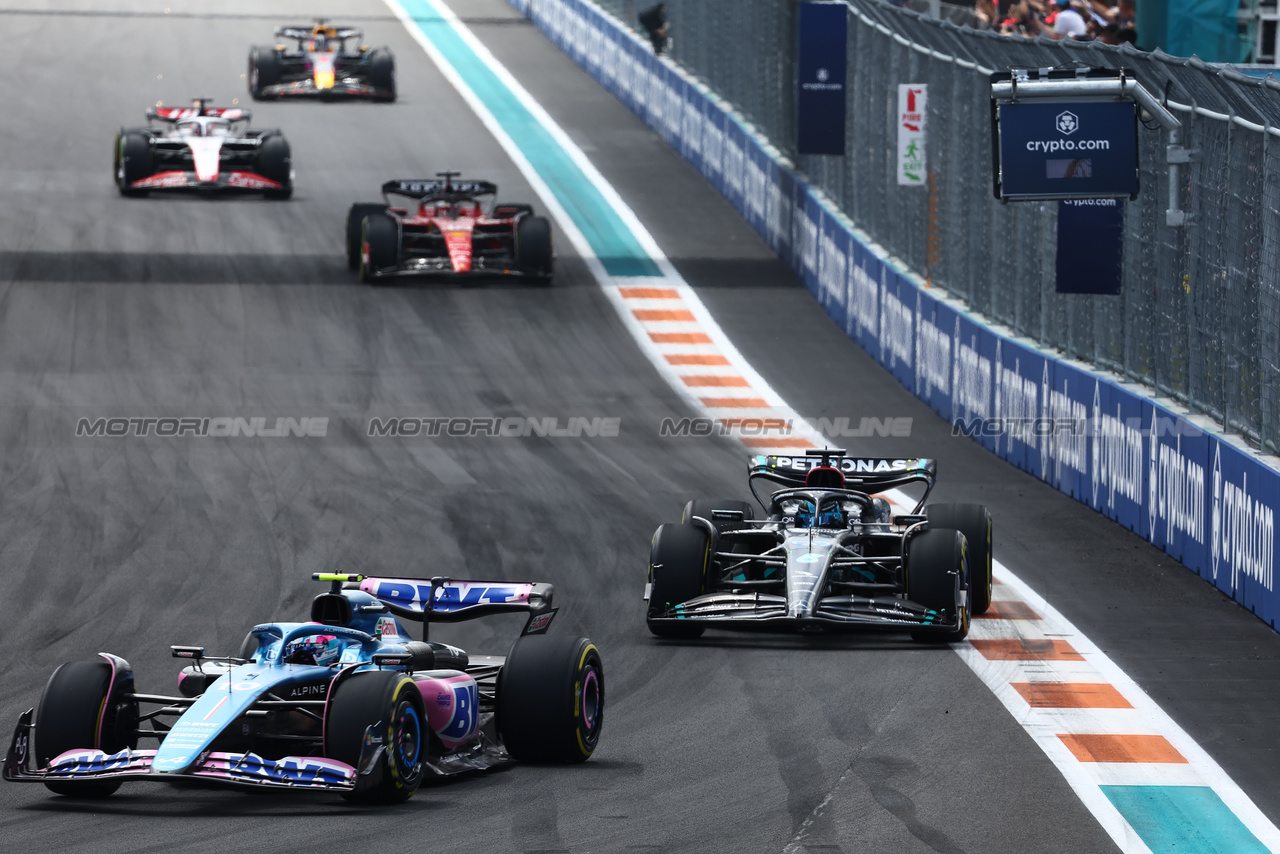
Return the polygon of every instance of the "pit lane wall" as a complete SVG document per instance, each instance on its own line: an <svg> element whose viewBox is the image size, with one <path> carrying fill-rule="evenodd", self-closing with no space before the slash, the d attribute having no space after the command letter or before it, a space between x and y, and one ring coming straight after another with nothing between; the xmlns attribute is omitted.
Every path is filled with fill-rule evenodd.
<svg viewBox="0 0 1280 854"><path fill-rule="evenodd" d="M1275 509L1280 506L1280 473L1234 440L1207 431L1183 415L1106 376L1059 359L992 328L891 261L734 114L729 105L667 61L655 57L650 46L597 7L583 0L508 0L554 42L659 134L714 185L797 274L835 322L920 399L991 451L1149 540L1276 629L1280 606L1273 581L1276 561Z"/></svg>

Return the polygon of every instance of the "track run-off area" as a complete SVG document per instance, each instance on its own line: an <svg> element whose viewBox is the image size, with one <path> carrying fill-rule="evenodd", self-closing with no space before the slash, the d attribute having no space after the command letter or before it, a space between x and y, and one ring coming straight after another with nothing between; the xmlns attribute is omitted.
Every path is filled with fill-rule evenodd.
<svg viewBox="0 0 1280 854"><path fill-rule="evenodd" d="M15 850L301 850L375 844L492 851L1279 851L1280 778L1275 727L1280 637L1144 542L960 438L850 343L727 204L665 145L500 0L404 0L399 4L198 3L42 5L4 11L17 47L1 61L30 83L1 97L0 158L0 398L4 469L0 541L7 590L0 723L10 727L58 663L109 650L133 661L142 690L173 690L173 642L230 651L252 623L304 614L317 570L549 581L558 587L557 631L587 634L601 647L609 680L607 723L597 756L579 768L521 766L426 787L404 807L360 809L336 800L136 785L99 804L60 800L40 787L0 786L0 836ZM658 642L645 631L641 595L650 533L692 497L745 497L746 453L823 443L815 432L761 440L662 436L666 418L906 418L910 436L839 438L855 455L937 457L940 500L986 502L996 519L997 605L963 645L926 647L898 637L774 638L711 633L695 643ZM532 202L554 218L559 259L555 283L425 281L376 289L358 285L345 267L341 238L347 205L372 200L384 179L428 177L446 167L498 182L505 200ZM258 126L281 126L293 143L297 193L291 202L118 197L106 164L112 133L158 101L181 104L194 95L251 106ZM395 50L401 98L394 104L249 104L243 56L277 26L327 14ZM80 417L327 417L320 437L75 437ZM372 436L369 420L420 417L617 418L617 436ZM475 652L504 652L517 627L499 620L458 629L456 640ZM49 64L41 44L95 45Z"/></svg>

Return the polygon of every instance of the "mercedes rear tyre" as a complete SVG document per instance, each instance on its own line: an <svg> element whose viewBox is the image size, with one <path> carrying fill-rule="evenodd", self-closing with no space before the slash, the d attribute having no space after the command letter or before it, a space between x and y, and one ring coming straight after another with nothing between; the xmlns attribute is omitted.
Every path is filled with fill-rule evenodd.
<svg viewBox="0 0 1280 854"><path fill-rule="evenodd" d="M963 534L953 529L931 528L910 538L904 560L907 599L933 611L935 615L933 619L957 623L953 630L920 629L912 632L912 639L925 642L959 642L968 635L971 613L967 596L968 576L968 561L966 540Z"/></svg>
<svg viewBox="0 0 1280 854"><path fill-rule="evenodd" d="M399 236L397 224L389 214L375 212L363 218L361 235L360 280L365 283L375 283L379 270L399 264Z"/></svg>
<svg viewBox="0 0 1280 854"><path fill-rule="evenodd" d="M281 185L278 189L267 190L263 193L267 198L286 199L291 197L293 189L292 185L291 150L287 139L282 135L275 133L263 139L258 155L259 161L259 175Z"/></svg>
<svg viewBox="0 0 1280 854"><path fill-rule="evenodd" d="M952 528L963 533L967 541L969 565L969 596L972 615L984 614L990 606L993 581L992 570L992 521L990 513L984 505L974 504L939 504L925 507L929 527Z"/></svg>
<svg viewBox="0 0 1280 854"><path fill-rule="evenodd" d="M262 92L265 88L279 83L283 74L283 64L279 53L273 46L258 46L252 48L249 55L248 72L247 76L250 93L255 100L262 100Z"/></svg>
<svg viewBox="0 0 1280 854"><path fill-rule="evenodd" d="M362 230L363 222L366 216L385 213L387 205L380 203L356 203L351 205L346 222L346 245L348 268L355 271L360 267Z"/></svg>
<svg viewBox="0 0 1280 854"><path fill-rule="evenodd" d="M394 59L391 51L385 48L379 48L370 52L369 59L369 72L368 77L369 83L376 91L375 97L377 100L391 102L396 100L396 89Z"/></svg>
<svg viewBox="0 0 1280 854"><path fill-rule="evenodd" d="M587 760L596 749L602 725L605 693L603 667L598 649L586 638L551 635L531 635L519 638L513 645L498 676L496 687L496 725L509 754L517 760L535 762L574 763Z"/></svg>
<svg viewBox="0 0 1280 854"><path fill-rule="evenodd" d="M681 624L677 622L654 622L655 618L662 616L677 606L702 594L705 589L710 540L706 531L694 525L669 523L660 526L655 533L652 542L648 573L650 585L647 618L648 629L656 636L671 638L697 638L703 633L704 627L699 624Z"/></svg>
<svg viewBox="0 0 1280 854"><path fill-rule="evenodd" d="M516 229L516 264L523 274L537 281L546 282L552 278L554 265L551 226L547 218L536 216L525 216L518 221Z"/></svg>
<svg viewBox="0 0 1280 854"><path fill-rule="evenodd" d="M145 134L134 131L124 131L117 135L114 160L115 178L121 194L127 196L139 196L145 194L145 190L133 189L133 183L148 177L153 173L150 139Z"/></svg>
<svg viewBox="0 0 1280 854"><path fill-rule="evenodd" d="M104 659L63 664L56 670L45 687L35 720L35 756L38 767L46 768L53 759L70 750L100 750L108 755L137 747L138 706L136 701L123 698L124 694L133 692L133 674L126 664L117 674ZM45 782L46 787L60 795L84 798L100 798L112 795L119 787L122 781L116 780Z"/></svg>
<svg viewBox="0 0 1280 854"><path fill-rule="evenodd" d="M359 769L366 745L383 745L370 773L358 775L355 790L343 794L347 799L359 802L401 802L410 798L418 788L426 772L425 762L430 737L420 691L413 679L403 672L378 670L358 672L341 680L331 689L324 729L324 755Z"/></svg>
<svg viewBox="0 0 1280 854"><path fill-rule="evenodd" d="M754 519L754 508L749 502L732 499L694 499L686 503L682 514L681 523L692 524L693 517L702 517L712 524L721 533L746 527L742 522ZM742 520L732 519L716 519L717 511L742 513Z"/></svg>

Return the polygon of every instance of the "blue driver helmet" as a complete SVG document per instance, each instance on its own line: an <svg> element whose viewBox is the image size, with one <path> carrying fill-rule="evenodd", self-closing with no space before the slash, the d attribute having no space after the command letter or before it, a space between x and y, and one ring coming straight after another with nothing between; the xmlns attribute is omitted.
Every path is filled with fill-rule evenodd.
<svg viewBox="0 0 1280 854"><path fill-rule="evenodd" d="M343 645L340 639L333 635L320 634L302 638L290 643L283 653L283 663L326 666L337 662Z"/></svg>

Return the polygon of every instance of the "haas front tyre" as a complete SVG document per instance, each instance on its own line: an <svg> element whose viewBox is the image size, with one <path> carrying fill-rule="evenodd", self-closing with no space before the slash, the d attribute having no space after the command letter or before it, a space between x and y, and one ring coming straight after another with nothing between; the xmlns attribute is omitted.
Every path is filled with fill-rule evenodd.
<svg viewBox="0 0 1280 854"><path fill-rule="evenodd" d="M55 671L43 691L35 721L35 755L39 767L48 767L51 760L70 750L98 749L109 755L125 749L136 749L139 713L136 701L125 699L124 695L133 693L133 674L126 661L112 658L112 663L102 659L64 664ZM50 782L44 783L50 790L60 795L88 798L107 797L119 788L120 780Z"/></svg>
<svg viewBox="0 0 1280 854"><path fill-rule="evenodd" d="M605 688L602 662L598 649L586 638L562 636L531 635L519 638L513 645L499 674L496 687L496 725L510 756L522 761L564 763L582 762L589 758L597 747L603 718Z"/></svg>
<svg viewBox="0 0 1280 854"><path fill-rule="evenodd" d="M259 150L259 172L263 177L280 184L279 188L263 191L266 198L287 199L292 196L293 188L292 181L291 148L285 137L276 133L264 139Z"/></svg>
<svg viewBox="0 0 1280 854"><path fill-rule="evenodd" d="M359 672L339 681L331 690L324 732L325 755L362 770L361 763L376 757L371 773L358 775L355 791L343 794L347 799L360 802L400 802L409 799L419 787L426 770L425 759L428 746L428 732L421 694L414 681L404 673L380 670Z"/></svg>
<svg viewBox="0 0 1280 854"><path fill-rule="evenodd" d="M706 531L694 525L668 523L659 527L652 540L649 567L650 588L647 615L648 629L656 636L674 638L697 638L703 633L704 627L699 624L683 624L671 618L671 611L677 606L704 593L709 554L710 539Z"/></svg>
<svg viewBox="0 0 1280 854"><path fill-rule="evenodd" d="M992 522L990 513L985 506L977 504L939 504L926 507L926 513L930 527L958 529L965 537L967 542L970 578L969 596L973 615L984 614L990 606L992 587Z"/></svg>
<svg viewBox="0 0 1280 854"><path fill-rule="evenodd" d="M963 534L953 529L931 528L910 539L905 557L906 596L909 600L934 611L938 617L956 624L952 630L922 629L911 632L913 639L926 642L959 642L967 636L971 613L967 596L968 576L967 544Z"/></svg>
<svg viewBox="0 0 1280 854"><path fill-rule="evenodd" d="M145 191L132 188L134 183L150 176L153 171L150 143L146 135L135 131L124 131L117 136L114 162L116 182L122 195L129 196L141 196Z"/></svg>

